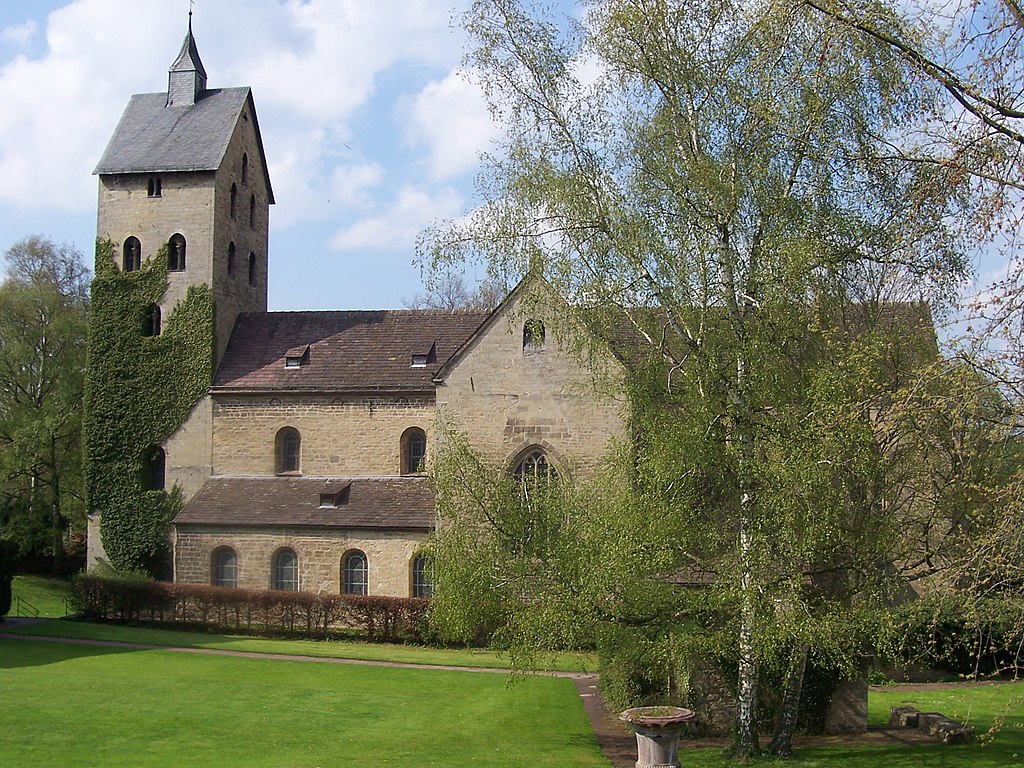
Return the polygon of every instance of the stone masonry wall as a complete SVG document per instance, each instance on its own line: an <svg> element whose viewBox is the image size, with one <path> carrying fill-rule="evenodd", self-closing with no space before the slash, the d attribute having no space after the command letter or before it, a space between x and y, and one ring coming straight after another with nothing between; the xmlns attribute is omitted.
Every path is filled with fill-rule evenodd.
<svg viewBox="0 0 1024 768"><path fill-rule="evenodd" d="M341 558L350 550L359 549L366 555L368 566L368 594L398 597L412 596L412 560L426 538L426 533L349 530L342 531L293 528L272 529L187 527L178 525L175 536L174 581L184 583L211 584L211 556L218 547L230 546L237 555L239 588L270 589L273 554L283 547L292 548L298 557L301 591L341 593Z"/></svg>
<svg viewBox="0 0 1024 768"><path fill-rule="evenodd" d="M625 436L625 397L601 392L591 371L560 343L553 330L548 327L541 350L523 346L523 327L531 315L521 302L513 302L474 341L448 373L437 393L438 412L468 437L472 446L489 460L509 467L531 445L543 446L561 471L592 472L607 452L610 439Z"/></svg>
<svg viewBox="0 0 1024 768"><path fill-rule="evenodd" d="M243 107L216 178L216 201L214 213L215 234L212 244L212 270L214 297L217 306L216 325L217 341L216 360L221 361L238 312L263 312L267 311L268 268L269 195L251 102ZM231 217L230 192L232 183L236 185L237 195L235 215ZM248 273L248 256L254 253L256 266L251 284ZM236 246L233 266L229 270L228 245L233 242ZM250 198L253 194L256 198L255 217L250 224ZM248 161L248 170L243 181L243 155Z"/></svg>
<svg viewBox="0 0 1024 768"><path fill-rule="evenodd" d="M182 493L182 500L186 501L199 490L212 473L212 400L210 396L205 396L192 408L187 419L171 436L165 443L165 460L166 488L178 487Z"/></svg>
<svg viewBox="0 0 1024 768"><path fill-rule="evenodd" d="M275 471L275 438L280 429L290 426L299 432L301 439L300 470L306 476L400 475L400 442L403 432L410 427L422 428L427 436L429 450L434 438L434 409L431 397L405 398L357 396L345 397L291 396L283 393L279 395L216 395L214 399L214 429L213 452L214 473L221 475L243 474L272 475Z"/></svg>
<svg viewBox="0 0 1024 768"><path fill-rule="evenodd" d="M142 260L154 258L158 250L167 243L172 235L179 233L186 239L186 270L168 274L168 290L160 306L165 319L185 294L189 285L210 284L212 275L211 262L214 234L214 174L210 172L108 175L100 176L97 237L111 240L114 244L114 257L120 269L123 242L132 235L140 240ZM162 192L160 196L148 197L148 179L157 176L161 178Z"/></svg>

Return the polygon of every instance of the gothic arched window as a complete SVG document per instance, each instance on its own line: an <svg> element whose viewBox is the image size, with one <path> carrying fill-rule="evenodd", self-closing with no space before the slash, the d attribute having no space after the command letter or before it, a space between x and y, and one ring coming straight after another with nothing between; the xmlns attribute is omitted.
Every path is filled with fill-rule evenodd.
<svg viewBox="0 0 1024 768"><path fill-rule="evenodd" d="M533 447L524 454L515 465L513 469L513 476L525 482L536 482L540 480L557 479L557 469L549 462L546 452L541 447Z"/></svg>
<svg viewBox="0 0 1024 768"><path fill-rule="evenodd" d="M538 320L529 320L524 324L523 331L523 347L524 351L529 352L541 351L544 347L545 337L545 329L543 323Z"/></svg>
<svg viewBox="0 0 1024 768"><path fill-rule="evenodd" d="M227 270L229 275L233 275L234 274L236 258L236 246L233 241L228 244Z"/></svg>
<svg viewBox="0 0 1024 768"><path fill-rule="evenodd" d="M249 162L247 154L243 153L242 159L241 172L241 180L243 185L247 183L248 179Z"/></svg>
<svg viewBox="0 0 1024 768"><path fill-rule="evenodd" d="M166 455L161 446L152 446L143 453L143 485L146 490L164 490L166 479Z"/></svg>

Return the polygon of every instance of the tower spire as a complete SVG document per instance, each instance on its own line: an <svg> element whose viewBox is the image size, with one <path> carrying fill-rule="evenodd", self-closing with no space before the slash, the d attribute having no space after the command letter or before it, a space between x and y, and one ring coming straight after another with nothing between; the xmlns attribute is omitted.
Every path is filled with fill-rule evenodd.
<svg viewBox="0 0 1024 768"><path fill-rule="evenodd" d="M200 58L192 30L192 12L190 3L188 30L177 57L169 69L167 106L193 106L206 88L207 75Z"/></svg>

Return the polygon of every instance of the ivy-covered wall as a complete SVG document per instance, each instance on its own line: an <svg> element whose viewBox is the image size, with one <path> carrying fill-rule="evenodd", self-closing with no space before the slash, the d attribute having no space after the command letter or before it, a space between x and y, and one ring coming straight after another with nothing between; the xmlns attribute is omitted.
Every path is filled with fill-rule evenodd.
<svg viewBox="0 0 1024 768"><path fill-rule="evenodd" d="M160 335L149 335L151 306L159 306L167 288L167 259L166 246L134 272L122 272L115 264L113 243L98 241L92 295L84 408L86 501L89 512L100 514L102 543L112 566L125 570L145 569L152 572L166 562L170 521L177 505L174 489L152 490L148 462L154 447L160 445L183 423L193 405L206 393L212 382L215 344L214 302L208 285L190 287L184 300L162 319Z"/></svg>

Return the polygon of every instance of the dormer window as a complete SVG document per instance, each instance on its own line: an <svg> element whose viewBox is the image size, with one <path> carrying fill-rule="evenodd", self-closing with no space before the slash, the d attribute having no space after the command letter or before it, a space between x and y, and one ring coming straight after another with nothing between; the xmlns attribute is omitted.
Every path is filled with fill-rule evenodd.
<svg viewBox="0 0 1024 768"><path fill-rule="evenodd" d="M332 492L321 492L319 495L319 508L335 508L348 504L351 485L350 483L337 490Z"/></svg>
<svg viewBox="0 0 1024 768"><path fill-rule="evenodd" d="M411 367L416 368L425 368L429 364L435 363L437 358L436 347L436 340L427 352L413 352L411 355Z"/></svg>
<svg viewBox="0 0 1024 768"><path fill-rule="evenodd" d="M310 357L310 345L304 345L287 351L285 354L285 368L299 368L304 365L308 365Z"/></svg>

